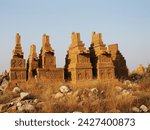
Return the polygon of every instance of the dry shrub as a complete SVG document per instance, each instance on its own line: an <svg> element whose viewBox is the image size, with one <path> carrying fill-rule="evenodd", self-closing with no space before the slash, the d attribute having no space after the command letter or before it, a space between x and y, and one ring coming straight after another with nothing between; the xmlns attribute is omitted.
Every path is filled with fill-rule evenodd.
<svg viewBox="0 0 150 130"><path fill-rule="evenodd" d="M141 87L134 89L134 91L130 88L133 94L131 95L122 95L121 93L117 93L115 87L118 86L128 91L129 87L124 85L120 82L116 80L109 81L107 80L91 80L74 83L58 83L60 82L55 83L38 81L32 80L33 81L28 81L24 83L18 84L18 85L23 91L28 92L29 92L39 100L39 102L36 106L38 112L52 112L56 113L73 112L77 111L78 112L86 112L90 113L99 112L131 112L131 108L134 106L140 106L141 104L148 105L149 107L150 101L150 96L149 89L148 85L147 86L144 84L148 84L147 80L147 83L143 82L141 82ZM65 94L62 98L55 99L54 95L59 92L59 87L62 85L66 85L70 87L72 91L71 92L73 93L69 94ZM4 95L0 96L0 103L4 103L11 100L14 96L11 95L13 94L7 94L9 95ZM97 88L99 92L99 95L95 96L89 96L89 93L91 88ZM77 91L79 92L75 95L73 94Z"/></svg>
<svg viewBox="0 0 150 130"><path fill-rule="evenodd" d="M116 108L120 110L120 112L130 112L135 100L136 100L136 97L132 96L133 95L129 95L123 96L125 95L120 95L116 97L116 103L117 101Z"/></svg>
<svg viewBox="0 0 150 130"><path fill-rule="evenodd" d="M19 95L15 93L11 92L6 92L8 93L4 93L4 94L0 96L0 104L4 104L11 101L12 99L18 97Z"/></svg>
<svg viewBox="0 0 150 130"><path fill-rule="evenodd" d="M136 102L134 103L138 106L139 106L143 104L147 106L149 106L150 104L150 93L149 92L138 90L140 91L136 91L134 94L137 98Z"/></svg>

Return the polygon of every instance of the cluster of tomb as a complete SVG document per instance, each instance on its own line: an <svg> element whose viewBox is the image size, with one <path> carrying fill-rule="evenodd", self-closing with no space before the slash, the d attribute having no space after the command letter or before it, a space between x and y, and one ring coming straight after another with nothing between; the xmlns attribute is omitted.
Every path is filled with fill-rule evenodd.
<svg viewBox="0 0 150 130"><path fill-rule="evenodd" d="M125 60L118 48L118 44L110 44L107 49L106 45L103 43L102 38L102 34L93 32L92 37L92 41L89 50L84 47L84 43L83 42L80 38L80 34L78 33L73 32L72 35L72 40L65 59L65 67L63 68L56 68L56 58L53 50L50 43L49 36L45 34L43 36L42 43L42 47L39 56L38 56L36 51L36 47L33 43L30 47L30 52L29 57L27 61L24 59L24 54L22 50L21 43L21 38L19 34L17 32L16 39L16 43L15 47L11 61L10 72L10 80L13 82L20 82L35 79L35 78L40 80L53 82L62 81L60 82L66 81L70 81L74 82L79 81L95 79L105 80L110 79L126 79L128 76L128 71Z"/></svg>

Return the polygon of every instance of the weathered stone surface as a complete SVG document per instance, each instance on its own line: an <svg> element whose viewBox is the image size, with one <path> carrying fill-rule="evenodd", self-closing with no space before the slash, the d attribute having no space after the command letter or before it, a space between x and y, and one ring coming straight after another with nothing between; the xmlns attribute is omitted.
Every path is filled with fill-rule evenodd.
<svg viewBox="0 0 150 130"><path fill-rule="evenodd" d="M148 110L147 106L143 105L141 105L140 108L143 112L148 112Z"/></svg>
<svg viewBox="0 0 150 130"><path fill-rule="evenodd" d="M136 107L132 107L132 112L138 113L139 111L140 113L140 109Z"/></svg>
<svg viewBox="0 0 150 130"><path fill-rule="evenodd" d="M127 96L131 94L131 92L125 89L120 93L124 96Z"/></svg>
<svg viewBox="0 0 150 130"><path fill-rule="evenodd" d="M41 52L38 58L36 51L36 47L33 43L30 48L30 53L26 69L26 62L24 58L24 54L22 50L21 43L21 38L19 34L17 32L16 39L16 44L11 61L10 74L9 72L10 78L10 80L14 82L20 82L28 80L32 80L36 78L36 81L40 79L41 80L53 82L64 81L64 74L66 80L70 80L74 82L78 81L89 80L93 78L93 77L99 79L113 79L117 78L119 79L123 79L127 78L128 74L128 70L126 64L126 62L124 58L118 49L118 44L112 44L108 46L108 50L102 39L102 34L93 32L92 37L92 41L90 49L90 51L85 48L83 43L80 38L80 34L78 33L73 32L72 35L72 42L67 53L66 57L65 70L65 74L63 68L56 68L56 58L54 54L54 50L52 48L50 43L49 36L45 34L43 35ZM2 78L0 76L0 82L2 82ZM2 75L6 77L6 74Z"/></svg>
<svg viewBox="0 0 150 130"><path fill-rule="evenodd" d="M112 44L108 46L108 50L110 51L112 60L115 68L114 67L115 71L115 77L118 79L127 79L128 77L128 69L126 64L126 60L125 59L121 53L118 48L118 44Z"/></svg>
<svg viewBox="0 0 150 130"><path fill-rule="evenodd" d="M26 67L25 63L24 54L22 50L21 43L21 38L19 34L17 32L16 39L16 44L15 48L13 52L13 56L12 57L10 67L11 65L10 70L10 80L14 82L19 82L26 81L26 69L25 65Z"/></svg>
<svg viewBox="0 0 150 130"><path fill-rule="evenodd" d="M1 84L0 88L4 89L9 85L9 81L4 78Z"/></svg>
<svg viewBox="0 0 150 130"><path fill-rule="evenodd" d="M72 35L72 42L70 46L68 51L67 52L66 58L65 71L65 78L68 80L70 80L74 82L79 81L85 80L89 80L92 79L92 66L90 60L90 55L89 50L85 50L87 49L85 48L83 43L80 39L80 34L78 33L73 32Z"/></svg>
<svg viewBox="0 0 150 130"><path fill-rule="evenodd" d="M30 53L27 65L28 75L28 80L36 78L34 77L37 76L38 61L38 59L36 51L36 47L33 43L30 47Z"/></svg>
<svg viewBox="0 0 150 130"><path fill-rule="evenodd" d="M21 91L22 90L18 87L15 87L13 90L14 93L20 93Z"/></svg>
<svg viewBox="0 0 150 130"><path fill-rule="evenodd" d="M33 103L37 104L39 101L38 99L34 99Z"/></svg>
<svg viewBox="0 0 150 130"><path fill-rule="evenodd" d="M36 110L34 106L30 104L25 104L25 105L18 107L18 111L21 112L28 112L33 113L31 112L36 112Z"/></svg>
<svg viewBox="0 0 150 130"><path fill-rule="evenodd" d="M129 86L127 85L131 84L131 81L129 80L125 80L123 83L123 84Z"/></svg>
<svg viewBox="0 0 150 130"><path fill-rule="evenodd" d="M17 107L21 107L23 104L22 102L18 102L16 105Z"/></svg>
<svg viewBox="0 0 150 130"><path fill-rule="evenodd" d="M62 68L56 68L56 57L54 55L54 51L51 46L49 39L49 36L45 34L43 36L43 40L41 52L39 56L39 65L37 71L37 75L39 79L53 81L53 82L62 81L60 82L64 81L64 69Z"/></svg>
<svg viewBox="0 0 150 130"><path fill-rule="evenodd" d="M105 44L103 43L102 39L102 35L101 33L95 34L97 33L93 32L92 37L92 41L90 49L90 56L93 69L93 76L98 79L115 79L114 65L112 59L111 60L111 55L107 50L107 48Z"/></svg>
<svg viewBox="0 0 150 130"><path fill-rule="evenodd" d="M59 92L55 94L54 98L58 99L64 96L64 94L60 92Z"/></svg>
<svg viewBox="0 0 150 130"><path fill-rule="evenodd" d="M59 89L61 93L68 93L70 90L71 89L67 86L64 85L59 88Z"/></svg>
<svg viewBox="0 0 150 130"><path fill-rule="evenodd" d="M90 96L91 94L95 96L99 96L99 90L97 88L93 88L89 91L91 91Z"/></svg>
<svg viewBox="0 0 150 130"><path fill-rule="evenodd" d="M21 100L31 99L35 99L34 98L30 93L25 92L21 92L20 94Z"/></svg>
<svg viewBox="0 0 150 130"><path fill-rule="evenodd" d="M99 93L97 92L99 92L97 88L92 88L91 91L92 93L97 94Z"/></svg>

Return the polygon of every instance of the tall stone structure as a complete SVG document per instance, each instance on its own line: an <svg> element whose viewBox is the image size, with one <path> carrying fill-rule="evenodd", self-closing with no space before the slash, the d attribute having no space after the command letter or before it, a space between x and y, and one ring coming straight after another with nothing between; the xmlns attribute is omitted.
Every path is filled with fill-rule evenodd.
<svg viewBox="0 0 150 130"><path fill-rule="evenodd" d="M128 69L126 65L126 61L122 54L121 53L118 48L118 44L112 44L108 46L108 50L110 51L111 55L115 68L115 75L117 79L127 79L128 77Z"/></svg>
<svg viewBox="0 0 150 130"><path fill-rule="evenodd" d="M89 51L85 48L83 43L80 39L80 34L78 33L73 32L72 35L72 42L67 53L66 59L65 70L65 75L66 79L70 80L74 82L79 81L92 79L92 66L90 60L90 55Z"/></svg>
<svg viewBox="0 0 150 130"><path fill-rule="evenodd" d="M21 38L18 32L16 35L16 42L15 49L13 51L13 55L11 60L10 69L10 80L13 82L17 82L15 83L19 82L26 81L26 65L24 57L24 54L22 50L21 43Z"/></svg>
<svg viewBox="0 0 150 130"><path fill-rule="evenodd" d="M92 40L90 48L90 51L85 48L83 43L80 38L80 33L77 33L73 32L72 35L72 42L67 52L66 59L65 68L61 68L56 68L56 59L54 51L51 46L50 42L49 37L48 35L44 34L42 38L42 47L38 58L36 51L36 47L33 43L30 47L30 53L27 64L27 68L26 66L26 62L24 58L24 54L22 50L21 43L21 38L19 34L17 32L16 39L16 43L15 47L11 61L10 68L10 79L11 81L16 83L34 79L36 77L41 80L46 81L54 82L61 81L61 83L65 79L74 82L93 79L93 78L100 79L124 79L128 78L128 71L125 58L122 55L118 48L118 44L112 44L108 46L108 49L106 46L103 42L101 33L97 33L93 32L92 36ZM145 71L143 69L140 65L139 71L142 73ZM65 73L64 74L64 69L65 69Z"/></svg>
<svg viewBox="0 0 150 130"><path fill-rule="evenodd" d="M115 78L114 65L111 58L111 54L107 51L107 47L106 46L103 42L102 39L102 35L101 33L97 33L93 32L92 37L92 41L90 49L91 58L91 62L93 67L93 74L94 78L101 79L113 79Z"/></svg>
<svg viewBox="0 0 150 130"><path fill-rule="evenodd" d="M28 59L27 68L27 72L28 74L27 79L29 80L35 78L35 76L37 76L38 61L38 59L36 51L36 47L33 43L30 47L30 54Z"/></svg>
<svg viewBox="0 0 150 130"><path fill-rule="evenodd" d="M53 50L49 41L49 36L45 34L43 36L42 45L41 52L39 56L39 61L38 65L37 74L38 78L45 80L54 81L64 81L64 69L62 68L56 68L56 59L54 55L54 50Z"/></svg>

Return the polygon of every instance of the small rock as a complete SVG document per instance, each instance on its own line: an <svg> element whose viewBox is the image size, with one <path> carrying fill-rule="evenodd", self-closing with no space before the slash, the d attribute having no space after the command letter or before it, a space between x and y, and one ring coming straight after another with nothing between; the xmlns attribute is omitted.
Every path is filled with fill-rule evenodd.
<svg viewBox="0 0 150 130"><path fill-rule="evenodd" d="M33 103L37 104L38 103L38 99L34 99Z"/></svg>
<svg viewBox="0 0 150 130"><path fill-rule="evenodd" d="M28 104L18 107L18 111L21 112L36 112L36 110L34 106L30 104Z"/></svg>
<svg viewBox="0 0 150 130"><path fill-rule="evenodd" d="M19 112L25 112L24 109L24 108L25 107L21 106L17 108Z"/></svg>
<svg viewBox="0 0 150 130"><path fill-rule="evenodd" d="M127 85L131 84L131 81L127 80L125 80L123 84L126 85Z"/></svg>
<svg viewBox="0 0 150 130"><path fill-rule="evenodd" d="M36 112L36 110L34 106L30 104L26 104L25 107L25 111L28 112Z"/></svg>
<svg viewBox="0 0 150 130"><path fill-rule="evenodd" d="M139 111L140 113L140 109L136 107L132 107L132 112L138 113Z"/></svg>
<svg viewBox="0 0 150 130"><path fill-rule="evenodd" d="M97 88L93 88L90 90L93 94L97 95L99 92Z"/></svg>
<svg viewBox="0 0 150 130"><path fill-rule="evenodd" d="M143 105L141 105L140 108L143 112L148 112L148 110L147 106Z"/></svg>
<svg viewBox="0 0 150 130"><path fill-rule="evenodd" d="M63 93L59 92L55 94L54 98L58 99L59 98L63 97L65 95Z"/></svg>
<svg viewBox="0 0 150 130"><path fill-rule="evenodd" d="M59 89L61 93L68 93L70 90L71 89L67 86L61 86Z"/></svg>
<svg viewBox="0 0 150 130"><path fill-rule="evenodd" d="M12 106L16 103L13 102L8 103L10 108Z"/></svg>
<svg viewBox="0 0 150 130"><path fill-rule="evenodd" d="M105 94L105 91L103 89L100 93L101 95Z"/></svg>
<svg viewBox="0 0 150 130"><path fill-rule="evenodd" d="M9 81L4 78L2 82L1 87L3 89L9 85Z"/></svg>
<svg viewBox="0 0 150 130"><path fill-rule="evenodd" d="M19 101L16 105L17 107L21 107L22 105L21 101L20 103Z"/></svg>
<svg viewBox="0 0 150 130"><path fill-rule="evenodd" d="M30 93L25 92L21 92L20 94L21 100L31 99L35 99L34 98Z"/></svg>
<svg viewBox="0 0 150 130"><path fill-rule="evenodd" d="M130 94L131 93L127 90L123 90L122 93L122 95L126 96Z"/></svg>
<svg viewBox="0 0 150 130"><path fill-rule="evenodd" d="M22 90L18 87L15 87L13 90L14 93L20 93L21 91Z"/></svg>

